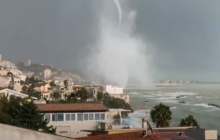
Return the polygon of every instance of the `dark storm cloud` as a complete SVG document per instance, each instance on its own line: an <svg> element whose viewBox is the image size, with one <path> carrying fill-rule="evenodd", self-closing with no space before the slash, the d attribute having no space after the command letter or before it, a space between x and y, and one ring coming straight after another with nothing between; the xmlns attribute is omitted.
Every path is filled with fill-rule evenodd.
<svg viewBox="0 0 220 140"><path fill-rule="evenodd" d="M51 64L64 67L69 68L77 67L81 60L89 53L89 49L84 47L91 44L95 41L93 29L95 31L96 18L92 3L88 1L74 0L63 0L65 1L57 0L20 0L16 1L10 0L0 0L0 38L1 46L0 51L4 58L15 60L22 59L26 59L30 58L36 62Z"/></svg>
<svg viewBox="0 0 220 140"><path fill-rule="evenodd" d="M97 18L98 12L100 8L99 1L93 0L91 1L85 0L0 0L0 52L3 56L3 58L15 60L22 59L31 59L38 62L50 64L70 69L83 70L84 64L84 60L88 58L88 55L96 41L96 36L98 36L97 26L98 26ZM158 73L162 75L161 77L172 78L197 78L202 77L206 78L213 77L220 71L220 65L218 65L220 46L219 40L220 34L220 8L219 10L220 1L216 0L209 1L207 0L164 0L142 1L131 1L129 6L133 9L137 11L136 29L136 33L142 35L155 46L154 63Z"/></svg>

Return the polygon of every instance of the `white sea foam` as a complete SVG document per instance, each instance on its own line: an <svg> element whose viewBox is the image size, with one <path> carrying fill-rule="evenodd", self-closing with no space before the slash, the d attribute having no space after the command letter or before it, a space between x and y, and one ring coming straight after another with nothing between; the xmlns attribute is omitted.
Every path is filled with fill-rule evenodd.
<svg viewBox="0 0 220 140"><path fill-rule="evenodd" d="M203 98L200 96L196 96L196 98Z"/></svg>
<svg viewBox="0 0 220 140"><path fill-rule="evenodd" d="M140 94L140 93L133 91L134 92L130 92L127 94Z"/></svg>
<svg viewBox="0 0 220 140"><path fill-rule="evenodd" d="M174 107L169 108L171 109L176 109L175 105Z"/></svg>
<svg viewBox="0 0 220 140"><path fill-rule="evenodd" d="M208 106L210 105L203 103L199 103L201 104L194 104L192 105L201 107L210 108L217 108L213 106Z"/></svg>

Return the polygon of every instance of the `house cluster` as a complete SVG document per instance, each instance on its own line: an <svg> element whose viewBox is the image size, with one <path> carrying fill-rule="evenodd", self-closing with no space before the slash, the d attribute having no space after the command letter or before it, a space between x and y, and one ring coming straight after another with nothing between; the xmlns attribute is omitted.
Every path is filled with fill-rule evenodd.
<svg viewBox="0 0 220 140"><path fill-rule="evenodd" d="M44 80L46 81L35 83L33 83L35 92L36 91L41 92L43 98L45 98L48 100L52 100L51 92L52 93L58 91L61 95L61 99L65 99L65 95L69 95L70 93L75 92L80 89L83 88L85 88L89 94L90 95L90 99L88 100L94 101L92 100L96 99L98 92L106 93L110 93L108 94L113 97L118 98L125 100L125 102L130 103L130 99L128 94L124 93L123 88L121 87L114 86L110 85L102 86L85 86L77 84L75 84L72 82L68 81L66 86L64 82L64 81L55 80L53 85L49 84L53 81L51 80ZM22 87L25 86L29 86L32 84L26 85L25 85L20 81L25 81L26 77L27 76L21 75L12 75L4 69L0 69L0 87L5 88L9 87L13 80L13 89L18 92L22 92Z"/></svg>

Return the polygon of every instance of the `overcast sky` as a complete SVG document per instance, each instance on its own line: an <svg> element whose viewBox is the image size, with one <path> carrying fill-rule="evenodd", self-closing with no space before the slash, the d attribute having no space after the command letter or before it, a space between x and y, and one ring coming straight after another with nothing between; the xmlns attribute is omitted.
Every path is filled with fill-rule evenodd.
<svg viewBox="0 0 220 140"><path fill-rule="evenodd" d="M84 70L85 66L84 62L88 57L92 49L91 45L96 43L96 38L98 35L97 27L100 25L97 22L100 6L100 0L0 0L0 53L4 59L11 59L14 61L29 59L35 62L49 64L67 69L80 70ZM127 3L129 7L137 12L137 16L135 24L136 28L135 33L150 41L153 47L153 67L155 75L155 79L182 79L215 80L220 81L220 66L219 62L220 58L220 0L141 0L131 0Z"/></svg>

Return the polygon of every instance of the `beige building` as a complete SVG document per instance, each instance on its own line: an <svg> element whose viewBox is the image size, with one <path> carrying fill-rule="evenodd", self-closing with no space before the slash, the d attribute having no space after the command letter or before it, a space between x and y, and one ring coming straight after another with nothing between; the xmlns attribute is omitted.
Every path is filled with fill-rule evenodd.
<svg viewBox="0 0 220 140"><path fill-rule="evenodd" d="M43 72L44 79L49 79L51 76L51 70L49 69L45 69Z"/></svg>
<svg viewBox="0 0 220 140"><path fill-rule="evenodd" d="M97 96L98 92L102 92L103 90L104 89L100 86L87 86L89 87L85 87L85 88L87 91L92 97L97 98Z"/></svg>
<svg viewBox="0 0 220 140"><path fill-rule="evenodd" d="M0 87L8 87L9 85L10 80L6 77L4 76L0 76Z"/></svg>
<svg viewBox="0 0 220 140"><path fill-rule="evenodd" d="M2 55L0 53L0 61L2 61Z"/></svg>
<svg viewBox="0 0 220 140"><path fill-rule="evenodd" d="M0 68L0 75L6 75L7 73L7 71L2 68L1 70Z"/></svg>
<svg viewBox="0 0 220 140"><path fill-rule="evenodd" d="M29 58L28 60L24 62L25 66L30 66L31 64L31 60Z"/></svg>
<svg viewBox="0 0 220 140"><path fill-rule="evenodd" d="M48 92L41 92L43 98L46 98L47 100L51 100L51 96L49 95L52 93Z"/></svg>
<svg viewBox="0 0 220 140"><path fill-rule="evenodd" d="M32 84L35 86L34 90L37 91L42 92L46 92L47 93L50 89L51 87L49 83L44 83L43 81L42 83L38 83Z"/></svg>
<svg viewBox="0 0 220 140"><path fill-rule="evenodd" d="M97 130L98 125L98 122L106 122L107 120L107 112L108 110L104 105L95 103L74 103L72 104L37 104L38 108L39 109L41 113L45 113L44 116L45 119L49 120L49 124L47 125L52 125L57 128L56 129L56 134L68 137L72 137L73 138L86 136L91 133L86 132L82 132L82 130Z"/></svg>

